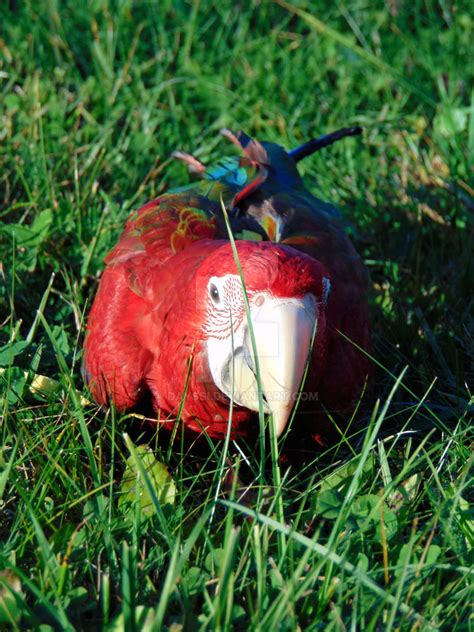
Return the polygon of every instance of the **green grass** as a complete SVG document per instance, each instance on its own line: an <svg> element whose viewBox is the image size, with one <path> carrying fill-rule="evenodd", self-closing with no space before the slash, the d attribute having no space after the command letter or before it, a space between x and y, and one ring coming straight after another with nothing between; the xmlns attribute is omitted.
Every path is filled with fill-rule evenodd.
<svg viewBox="0 0 474 632"><path fill-rule="evenodd" d="M471 2L295 2L290 6L270 2L109 0L26 2L10 1L0 6L0 406L0 629L175 630L465 630L474 628L470 615L473 520L468 505L472 487L469 383L473 377L472 219L474 208L474 105L472 51L474 16ZM342 207L355 243L369 266L373 285L372 311L377 369L372 407L356 420L350 441L278 466L267 438L265 457L256 446L230 443L225 460L222 442L199 448L177 438L173 446L129 416L102 411L88 402L80 374L83 326L108 249L115 243L128 212L167 188L189 181L183 166L169 159L174 148L192 151L204 161L230 151L217 132L224 125L292 148L310 137L350 124L364 126L364 139L347 139L305 161L301 168L311 189ZM45 394L31 387L38 374L56 380Z"/></svg>

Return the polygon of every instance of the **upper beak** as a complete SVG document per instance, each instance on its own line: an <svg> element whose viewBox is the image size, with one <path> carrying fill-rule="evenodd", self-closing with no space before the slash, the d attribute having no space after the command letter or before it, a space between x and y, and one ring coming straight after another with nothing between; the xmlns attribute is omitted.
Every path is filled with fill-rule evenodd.
<svg viewBox="0 0 474 632"><path fill-rule="evenodd" d="M266 298L265 302L259 307L254 306L251 310L251 317L257 355L262 399L264 412L272 414L277 436L281 435L286 426L300 388L316 326L316 300L312 294L299 299ZM247 329L243 347L237 350L233 357L234 377L234 401L253 410L259 411L259 396L257 366L250 333Z"/></svg>

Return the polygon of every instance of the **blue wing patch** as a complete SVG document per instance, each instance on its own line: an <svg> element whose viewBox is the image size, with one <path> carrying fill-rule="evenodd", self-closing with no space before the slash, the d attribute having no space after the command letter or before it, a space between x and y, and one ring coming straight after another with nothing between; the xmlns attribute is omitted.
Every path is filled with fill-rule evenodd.
<svg viewBox="0 0 474 632"><path fill-rule="evenodd" d="M240 187L246 184L247 180L247 173L245 169L240 166L240 158L236 157L228 157L221 160L214 166L207 169L204 175L205 179L212 180L219 180L226 183L226 184Z"/></svg>

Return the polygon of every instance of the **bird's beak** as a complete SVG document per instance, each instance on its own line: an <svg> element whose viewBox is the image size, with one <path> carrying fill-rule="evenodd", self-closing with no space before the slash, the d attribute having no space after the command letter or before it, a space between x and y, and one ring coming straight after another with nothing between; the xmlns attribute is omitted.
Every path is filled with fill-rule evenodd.
<svg viewBox="0 0 474 632"><path fill-rule="evenodd" d="M314 295L307 295L300 299L267 297L262 305L251 307L251 317L258 360L258 371L250 332L248 327L243 346L235 352L233 357L234 383L234 401L252 410L259 410L258 372L260 377L261 397L264 412L272 414L277 436L281 435L285 428L300 388L316 326L316 301Z"/></svg>

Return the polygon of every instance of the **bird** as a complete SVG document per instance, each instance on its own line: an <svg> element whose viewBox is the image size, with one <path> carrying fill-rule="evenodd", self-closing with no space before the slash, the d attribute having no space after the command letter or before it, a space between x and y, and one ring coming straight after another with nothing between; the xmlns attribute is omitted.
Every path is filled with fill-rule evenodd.
<svg viewBox="0 0 474 632"><path fill-rule="evenodd" d="M156 422L171 430L179 422L188 433L206 434L213 439L236 438L257 433L262 414L273 420L276 436L281 436L290 421L297 427L300 409L304 430L316 442L325 446L333 418L348 419L371 379L371 334L368 305L369 278L366 266L349 238L338 208L310 194L298 170L298 162L341 138L362 133L359 126L317 137L290 151L275 143L255 140L243 132L220 131L239 151L208 167L192 155L182 151L173 152L199 179L183 187L172 189L132 212L118 241L109 254L88 319L84 345L83 374L89 390L99 406L113 406L120 412L132 410L145 401L150 402Z"/></svg>

